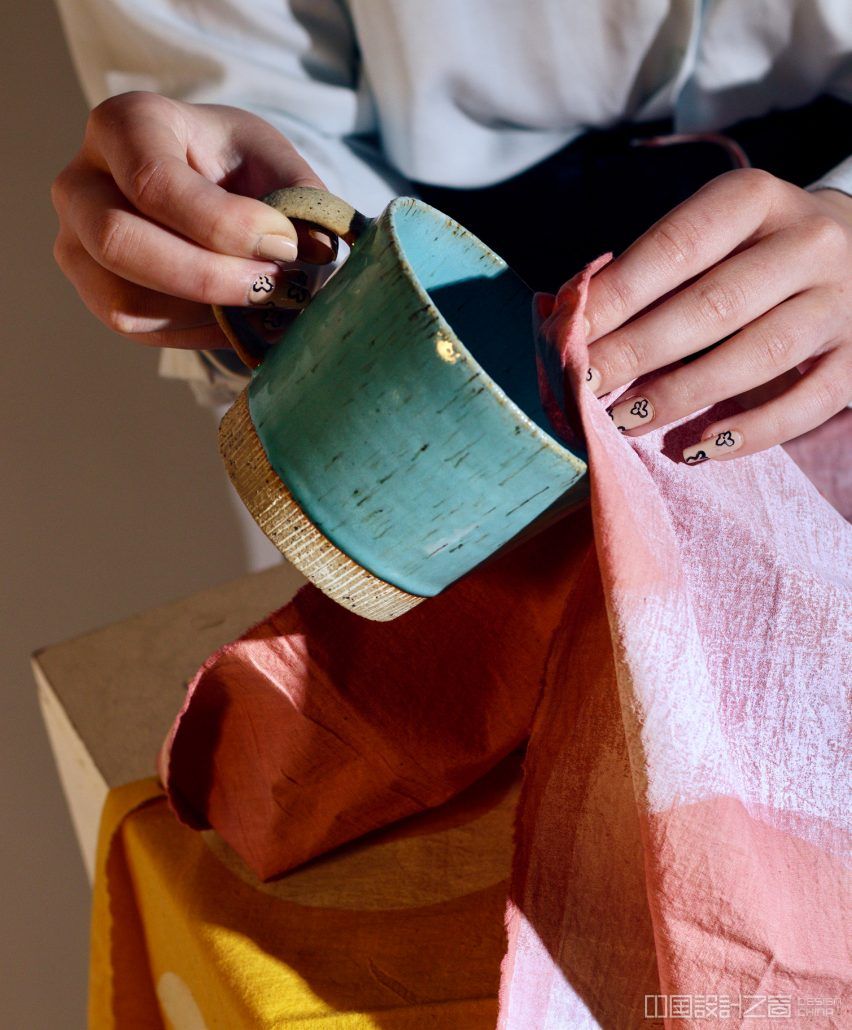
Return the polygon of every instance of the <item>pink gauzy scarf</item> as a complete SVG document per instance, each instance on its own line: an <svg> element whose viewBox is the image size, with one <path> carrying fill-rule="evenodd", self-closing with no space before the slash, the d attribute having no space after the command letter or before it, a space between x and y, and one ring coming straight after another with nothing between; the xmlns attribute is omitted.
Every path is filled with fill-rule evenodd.
<svg viewBox="0 0 852 1030"><path fill-rule="evenodd" d="M708 1019L730 1026L849 1026L848 850L849 746L846 695L850 666L850 528L780 448L752 457L688 468L677 457L719 413L718 409L634 440L621 435L583 381L589 357L580 327L589 279L599 265L588 269L544 304L540 340L562 357L568 393L573 392L590 456L591 506L476 571L393 624L368 623L305 586L292 602L212 657L199 672L163 753L166 783L174 809L190 826L214 826L260 877L270 877L381 825L445 801L528 740L507 911L508 946L501 973L499 1026L516 1030L598 1027L683 1026ZM832 999L828 1015L805 1014L802 1000Z"/></svg>

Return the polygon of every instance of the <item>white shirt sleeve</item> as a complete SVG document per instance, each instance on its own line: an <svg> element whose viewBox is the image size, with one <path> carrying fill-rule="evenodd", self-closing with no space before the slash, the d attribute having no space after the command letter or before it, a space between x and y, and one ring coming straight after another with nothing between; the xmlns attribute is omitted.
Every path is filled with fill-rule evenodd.
<svg viewBox="0 0 852 1030"><path fill-rule="evenodd" d="M852 196L852 155L815 182L807 186L808 190L833 189L840 191Z"/></svg>
<svg viewBox="0 0 852 1030"><path fill-rule="evenodd" d="M246 109L266 119L291 140L332 192L340 194L368 215L377 214L394 196L410 191L405 179L388 165L378 146L375 108L361 70L352 27L345 6L337 0L251 0L219 0L215 3L193 3L180 0L58 0L59 10L83 89L92 106L112 95L136 89L152 91L189 102L220 103Z"/></svg>

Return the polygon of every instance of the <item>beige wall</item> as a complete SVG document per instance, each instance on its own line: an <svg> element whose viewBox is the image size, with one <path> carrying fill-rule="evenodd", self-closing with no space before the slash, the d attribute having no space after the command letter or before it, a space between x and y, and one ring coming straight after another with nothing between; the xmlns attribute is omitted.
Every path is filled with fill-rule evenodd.
<svg viewBox="0 0 852 1030"><path fill-rule="evenodd" d="M2 568L0 771L2 822L0 837L0 1026L14 1030L73 1030L84 1025L88 889L37 708L27 655L34 649L241 574L246 562L217 456L213 414L197 407L183 384L157 381L155 355L112 335L90 316L52 263L55 220L48 193L51 179L77 149L87 111L67 56L55 11L47 0L32 4L19 4L4 24L2 128L3 152L2 401L0 433Z"/></svg>

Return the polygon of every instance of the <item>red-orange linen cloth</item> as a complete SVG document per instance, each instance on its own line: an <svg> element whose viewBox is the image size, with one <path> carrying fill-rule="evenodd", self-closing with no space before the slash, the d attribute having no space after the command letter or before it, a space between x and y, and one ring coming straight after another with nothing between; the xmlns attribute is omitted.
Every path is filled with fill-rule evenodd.
<svg viewBox="0 0 852 1030"><path fill-rule="evenodd" d="M780 448L734 461L686 467L677 456L720 411L634 439L621 436L583 381L588 359L580 324L591 267L540 306L540 340L561 352L588 444L592 506L481 568L396 622L370 623L334 604L311 585L239 640L212 656L198 674L164 751L167 787L175 810L190 825L216 828L260 877L267 878L384 824L445 801L528 739L506 918L508 945L501 972L499 1026L513 1030L640 1026L653 1016L672 1027L712 1020L730 1025L849 1026L849 746L846 687L850 668L850 527Z"/></svg>

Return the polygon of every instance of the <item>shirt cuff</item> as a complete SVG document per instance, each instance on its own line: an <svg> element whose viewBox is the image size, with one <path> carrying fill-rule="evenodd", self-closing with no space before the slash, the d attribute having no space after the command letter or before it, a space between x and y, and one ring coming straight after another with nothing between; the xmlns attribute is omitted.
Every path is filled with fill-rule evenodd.
<svg viewBox="0 0 852 1030"><path fill-rule="evenodd" d="M810 184L806 189L812 191L823 189L832 189L840 191L852 196L852 155L814 183Z"/></svg>
<svg viewBox="0 0 852 1030"><path fill-rule="evenodd" d="M231 404L250 381L250 374L232 370L218 358L215 351L205 351L165 348L160 353L159 374L162 378L178 379L187 382L197 402L206 407Z"/></svg>

